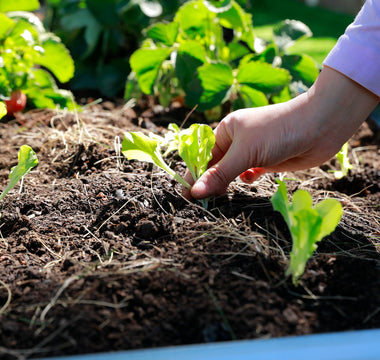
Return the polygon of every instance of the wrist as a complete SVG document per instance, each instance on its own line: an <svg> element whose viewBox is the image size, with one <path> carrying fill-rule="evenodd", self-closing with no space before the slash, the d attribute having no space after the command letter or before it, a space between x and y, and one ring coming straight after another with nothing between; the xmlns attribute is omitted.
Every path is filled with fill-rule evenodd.
<svg viewBox="0 0 380 360"><path fill-rule="evenodd" d="M315 83L307 92L308 104L308 112L314 116L315 125L318 129L319 136L329 140L335 144L337 151L347 141L361 124L369 115L376 106L378 102L378 97L354 81L330 67L325 66Z"/></svg>

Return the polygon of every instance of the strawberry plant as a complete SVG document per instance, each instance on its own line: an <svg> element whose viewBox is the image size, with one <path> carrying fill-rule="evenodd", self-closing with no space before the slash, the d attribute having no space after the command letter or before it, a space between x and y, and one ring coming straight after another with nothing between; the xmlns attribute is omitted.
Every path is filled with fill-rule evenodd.
<svg viewBox="0 0 380 360"><path fill-rule="evenodd" d="M142 37L142 30L151 24L153 20L175 12L178 8L180 0L165 1L157 0L109 0L105 1L93 0L50 0L46 1L47 9L47 15L45 19L45 26L59 35L71 52L76 64L76 70L71 85L74 90L84 89L96 90L107 96L114 96L122 93L130 69L128 60L129 56L138 46Z"/></svg>
<svg viewBox="0 0 380 360"><path fill-rule="evenodd" d="M276 180L279 185L277 192L272 196L271 200L274 210L279 211L283 217L291 233L292 241L292 249L290 255L290 263L286 272L286 276L292 276L293 285L298 285L299 279L304 272L307 261L312 255L317 248L317 242L321 241L323 238L333 232L338 224L343 213L342 205L336 199L326 199L316 204L313 208L311 194L304 190L297 190L293 195L291 204L288 202L287 191L285 183L279 180Z"/></svg>
<svg viewBox="0 0 380 360"><path fill-rule="evenodd" d="M16 4L8 2L0 2L0 100L4 101L10 115L23 109L27 102L34 107L42 108L46 107L53 108L59 106L71 109L74 105L71 93L66 90L58 89L56 79L63 84L72 78L74 71L74 63L68 51L57 36L52 33L46 31L43 25L37 16L30 12L22 11L38 8L38 1L30 2L21 1Z"/></svg>
<svg viewBox="0 0 380 360"><path fill-rule="evenodd" d="M164 106L168 105L173 97L183 95L187 104L192 107L198 104L198 110L208 110L228 101L235 108L267 105L270 102L278 102L288 100L292 95L291 88L304 89L315 79L318 72L318 66L306 56L287 55L286 50L289 45L312 34L307 26L299 22L290 21L279 24L274 30L274 41L268 42L255 38L251 15L244 11L242 7L234 0L217 1L193 0L185 3L177 12L172 22L168 23L160 22L146 29L146 37L141 47L132 54L130 61L132 71L126 86L126 99L135 95L138 88L142 93L157 95Z"/></svg>
<svg viewBox="0 0 380 360"><path fill-rule="evenodd" d="M18 165L12 168L9 176L10 180L9 184L7 186L0 195L0 202L6 195L18 182L21 179L30 172L30 170L38 164L38 159L35 153L31 147L27 145L22 145L18 153Z"/></svg>
<svg viewBox="0 0 380 360"><path fill-rule="evenodd" d="M180 130L177 125L171 124L168 128L172 130L165 138L155 135L147 136L140 132L126 132L122 144L122 154L129 160L137 160L152 163L165 171L185 187L188 188L192 187L165 162L164 157L169 152L177 150L180 156L186 164L195 182L206 170L208 162L212 159L211 151L215 143L215 137L213 131L208 125L200 124L193 124L188 129ZM203 200L202 203L207 209L207 200ZM161 153L164 148L166 148L165 154Z"/></svg>

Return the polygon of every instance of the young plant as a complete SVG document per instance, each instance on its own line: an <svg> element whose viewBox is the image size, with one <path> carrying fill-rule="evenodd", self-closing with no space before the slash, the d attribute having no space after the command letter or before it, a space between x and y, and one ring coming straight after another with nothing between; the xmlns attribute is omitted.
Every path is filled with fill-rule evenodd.
<svg viewBox="0 0 380 360"><path fill-rule="evenodd" d="M316 204L313 208L312 199L310 193L304 190L297 190L293 195L291 205L288 200L287 191L285 183L279 180L275 180L279 185L277 192L272 196L271 200L274 210L279 211L287 224L291 234L292 240L292 249L290 255L290 262L285 276L292 276L293 285L297 286L300 278L304 272L307 261L310 258L317 247L317 243L334 231L340 220L343 213L342 205L336 199L326 199Z"/></svg>
<svg viewBox="0 0 380 360"><path fill-rule="evenodd" d="M22 145L18 153L18 165L12 168L9 176L10 180L9 184L7 186L0 195L0 202L5 196L18 182L21 179L30 172L30 170L38 164L38 159L35 153L30 146L26 145Z"/></svg>
<svg viewBox="0 0 380 360"><path fill-rule="evenodd" d="M58 89L55 78L62 83L67 82L74 75L74 63L68 51L57 36L45 30L44 26L37 16L24 10L35 9L39 7L39 1L6 2L1 0L0 5L0 99L6 103L9 115L22 110L28 101L30 105L40 108L55 108L59 106L71 109L75 106L70 91Z"/></svg>
<svg viewBox="0 0 380 360"><path fill-rule="evenodd" d="M208 162L212 159L211 151L215 143L215 137L213 131L208 125L200 124L193 124L188 129L180 130L177 125L171 124L169 127L172 131L164 138L155 135L147 136L140 132L126 132L122 144L122 154L129 160L134 160L145 161L156 165L165 171L185 187L190 189L192 187L165 162L162 152L163 148L167 148L166 154L171 151L178 150L179 156L183 159L187 166L195 181L206 171ZM207 208L207 201L203 201L204 208Z"/></svg>
<svg viewBox="0 0 380 360"><path fill-rule="evenodd" d="M198 110L205 111L229 102L233 108L260 106L273 102L285 101L291 97L289 87L292 82L292 75L300 83L303 79L314 80L319 70L315 63L302 56L285 56L286 45L308 36L310 32L301 27L299 22L290 22L277 31L276 42L266 43L255 38L251 15L244 11L242 7L234 0L215 1L193 0L185 3L177 12L172 22L155 24L147 29L146 38L141 47L132 54L130 61L132 71L127 82L125 97L128 98L136 94L136 85L143 93L157 95L162 105L167 106L172 98L179 95L184 95L186 104L191 107L198 105ZM283 61L278 61L283 54ZM280 49L278 43L282 44Z"/></svg>
<svg viewBox="0 0 380 360"><path fill-rule="evenodd" d="M340 179L347 175L349 171L349 170L353 169L353 165L350 162L348 155L348 143L346 142L342 147L340 151L336 154L336 158L338 161L340 166L340 170L337 170L333 171L333 173L336 179Z"/></svg>
<svg viewBox="0 0 380 360"><path fill-rule="evenodd" d="M0 103L0 119L6 115L7 113L7 109L5 103L1 102Z"/></svg>
<svg viewBox="0 0 380 360"><path fill-rule="evenodd" d="M45 0L46 10L45 25L60 36L65 44L70 50L75 61L76 67L75 75L71 82L71 87L75 89L96 90L109 97L122 94L129 71L129 57L132 52L137 49L142 37L142 30L158 17L173 13L178 9L179 0L164 1L160 0L109 0L105 1L95 0Z"/></svg>

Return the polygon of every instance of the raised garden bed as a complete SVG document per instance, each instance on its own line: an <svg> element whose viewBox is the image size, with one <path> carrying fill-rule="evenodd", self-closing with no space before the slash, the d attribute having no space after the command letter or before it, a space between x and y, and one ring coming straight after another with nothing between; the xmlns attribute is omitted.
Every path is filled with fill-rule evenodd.
<svg viewBox="0 0 380 360"><path fill-rule="evenodd" d="M340 200L344 207L344 215L336 231L324 240L309 263L298 288L284 278L291 246L290 235L279 213L274 212L269 200L277 188L274 180L280 174L267 174L251 187L235 181L226 195L211 201L209 210L181 198L181 187L156 168L137 162L128 162L115 151L115 136L122 138L123 132L140 130L162 132L169 122L182 123L187 111L182 109L169 113L154 107L143 112L104 103L88 107L81 115L42 110L32 111L0 126L0 187L6 187L10 168L17 162L17 149L23 144L29 144L37 153L39 164L24 180L21 193L16 188L1 202L0 281L1 330L0 335L0 354L3 359L36 358L233 340L258 339L380 328L379 266L380 222L380 170L379 130L365 123L350 141L352 149L350 155L354 168L347 177L337 181L328 170L337 168L334 160L311 170L283 174L291 191L301 188L309 190L316 202L328 196ZM178 172L184 172L184 165L172 156L172 164Z"/></svg>

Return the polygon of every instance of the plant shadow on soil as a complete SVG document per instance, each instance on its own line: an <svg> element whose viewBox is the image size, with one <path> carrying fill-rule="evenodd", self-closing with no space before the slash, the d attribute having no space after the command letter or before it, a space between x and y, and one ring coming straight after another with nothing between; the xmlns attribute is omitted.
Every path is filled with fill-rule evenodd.
<svg viewBox="0 0 380 360"><path fill-rule="evenodd" d="M287 182L291 193L300 187L309 190L317 202L329 195L342 201L345 213L337 230L321 242L316 253L308 263L300 285L296 288L284 276L291 246L290 235L281 216L272 209L269 199L276 189L274 178L279 174L267 174L251 187L235 181L224 196L212 200L208 212L195 202L190 202L180 196L181 188L165 175L152 166L119 158L114 148L115 136L122 136L122 130L163 131L152 109L142 117L131 110L102 104L91 107L80 115L39 111L24 114L15 121L1 124L0 185L4 187L18 147L27 142L38 153L39 165L24 180L22 192L12 191L1 204L0 281L0 353L4 360L99 352L242 339L262 338L376 328L380 328L379 265L380 224L379 203L379 149L376 134L365 124L350 142L356 154L354 171L344 180L336 180L326 171L336 167L334 159L320 168L284 175L295 180ZM173 157L172 166L181 174L184 166Z"/></svg>

